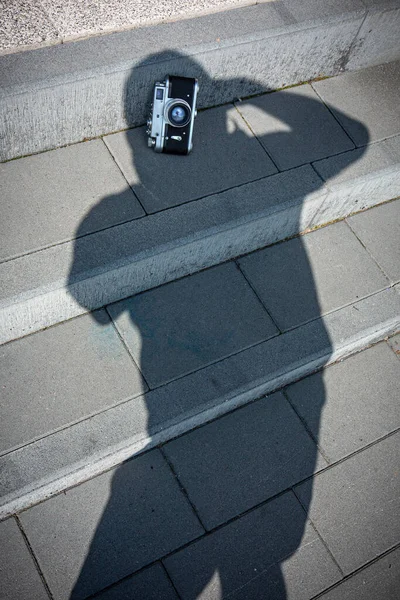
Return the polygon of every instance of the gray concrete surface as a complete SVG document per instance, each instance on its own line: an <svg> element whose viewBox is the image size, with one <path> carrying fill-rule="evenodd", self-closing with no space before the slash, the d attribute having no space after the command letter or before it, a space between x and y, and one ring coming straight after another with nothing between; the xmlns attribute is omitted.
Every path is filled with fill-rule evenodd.
<svg viewBox="0 0 400 600"><path fill-rule="evenodd" d="M129 351L141 368L147 382L151 388L157 387L277 335L279 331L233 262L194 275L106 307Z"/></svg>
<svg viewBox="0 0 400 600"><path fill-rule="evenodd" d="M345 223L341 222L318 230L300 238L295 238L282 245L275 245L240 259L238 264L282 332L356 301L389 286L389 281L368 254ZM313 278L308 281L305 274L310 270Z"/></svg>
<svg viewBox="0 0 400 600"><path fill-rule="evenodd" d="M212 12L252 4L251 0L198 0L190 6L182 0L167 0L150 6L143 0L129 0L122 3L120 0L102 1L95 4L78 2L73 0L50 2L46 0L37 0L28 3L21 0L9 0L0 5L1 9L2 27L0 31L0 52L16 52L27 47L39 47L51 42L60 43L79 37L94 35L101 35L107 32L122 30L158 22L172 21L181 18L187 18L193 15Z"/></svg>
<svg viewBox="0 0 400 600"><path fill-rule="evenodd" d="M121 505L115 507L120 517L115 519L113 532L107 532L110 542L97 557L99 567L96 579L87 579L82 583L80 598L84 597L150 563L202 534L203 529L160 452L155 450L136 460L128 463L117 473L130 483L125 491L126 495L119 498ZM100 519L110 497L115 473L111 471L85 485L71 490L23 513L20 518L55 598L68 600L91 543L94 526ZM54 563L57 556L59 561L57 569ZM119 565L116 572L116 557Z"/></svg>
<svg viewBox="0 0 400 600"><path fill-rule="evenodd" d="M2 143L0 153L3 160L72 143L144 123L147 117L150 87L168 72L197 76L201 82L199 106L211 106L260 92L339 73L346 69L351 57L355 66L375 28L365 30L361 39L356 36L368 12L361 0L349 4L341 0L325 3L312 0L299 6L292 0L264 3L188 20L140 28L134 30L2 57L0 61L4 115L0 130ZM378 30L379 43L371 42L370 58L362 66L400 58L400 51L393 32L393 18L379 21ZM148 39L152 39L152 56L148 55Z"/></svg>
<svg viewBox="0 0 400 600"><path fill-rule="evenodd" d="M318 102L319 98L310 86L298 86L286 91L284 96L279 94L267 94L248 101L236 104L237 108L274 161L280 170L285 170L337 154L354 148L354 144L346 134L323 103Z"/></svg>
<svg viewBox="0 0 400 600"><path fill-rule="evenodd" d="M393 336L387 340L389 345L395 353L400 359L400 334Z"/></svg>
<svg viewBox="0 0 400 600"><path fill-rule="evenodd" d="M383 342L334 366L325 371L323 377L324 389L321 388L319 375L309 377L287 388L286 392L290 402L318 443L319 447L329 462L336 462L379 439L400 428L400 413L398 403L398 383L400 379L400 366L394 355ZM316 408L323 403L323 425L321 428L316 418Z"/></svg>
<svg viewBox="0 0 400 600"><path fill-rule="evenodd" d="M257 111L263 124L256 137L239 111L230 104L200 113L197 144L192 155L183 158L155 154L147 148L140 129L108 136L104 142L94 141L3 164L6 214L4 220L3 255L14 259L1 263L0 340L5 342L232 258L393 198L400 195L400 135L354 150L347 150L347 136L308 84L236 104L241 109ZM274 174L277 168L286 168L281 155L285 147L291 161L315 160L310 164ZM148 211L160 213L140 217L141 209L134 192ZM367 140L369 129L359 121L358 129ZM396 63L385 70L389 87L389 75L399 67ZM379 103L381 92L376 89L370 100ZM253 128L255 115L247 117ZM356 75L365 81L365 71ZM391 106L394 121L397 108ZM303 121L311 126L305 132ZM379 66L377 72L380 78L383 72Z"/></svg>
<svg viewBox="0 0 400 600"><path fill-rule="evenodd" d="M396 598L400 573L398 557L399 537L398 457L400 437L398 424L393 420L400 363L384 341L278 392L261 399L182 436L62 493L18 513L28 547L14 520L7 519L0 523L3 552L0 575L6 597L24 600L43 597L42 576L54 599L82 600L95 591L102 600L129 598L134 591L141 597L221 599L228 596L237 600L310 600L327 590L326 599L371 600L382 592L389 599ZM290 332L252 349L246 370L237 361L230 372L204 369L198 372L214 390L231 385L233 378L254 369L258 352L260 369L271 363L265 346L294 333ZM363 315L361 300L342 330L356 337L355 319L367 330L366 315L371 316L371 302ZM185 378L162 389L175 406L194 394L185 393L180 399L170 386L182 385ZM330 348L336 347L334 329L325 317ZM322 330L317 328L313 340L314 358ZM299 355L298 349L287 337L284 347ZM381 292L374 305L381 311L384 303ZM317 450L330 453L329 467ZM131 428L136 419L125 414L125 424ZM67 445L76 446L71 427ZM166 403L160 395L155 402L159 407ZM283 353L274 349L277 365ZM364 337L360 350L373 339ZM348 349L348 341L341 336L341 343ZM198 380L192 389L203 389ZM15 453L10 454L16 468ZM47 462L52 453L48 447Z"/></svg>
<svg viewBox="0 0 400 600"><path fill-rule="evenodd" d="M232 599L247 598L253 600L262 597L269 599L283 597L277 564L285 559L289 562L285 579L285 587L289 598L310 598L340 578L340 572L310 523L307 523L303 537L294 558L289 558L291 550L299 541L296 524L304 519L301 508L292 492L288 493L223 528L186 549L165 560L167 570L175 584L180 595L185 600L195 597L200 600L215 600L222 597L222 591Z"/></svg>
<svg viewBox="0 0 400 600"><path fill-rule="evenodd" d="M381 292L282 335L278 336L152 391L52 434L0 458L3 494L0 515L5 516L97 474L148 448L175 437L180 434L309 374L328 363L334 362L398 331L400 327L400 296L392 289Z"/></svg>
<svg viewBox="0 0 400 600"><path fill-rule="evenodd" d="M313 474L314 470L325 468L327 464L320 454L314 461L309 459L318 453L314 441L309 437L301 422L283 395L278 393L251 404L165 445L163 449L175 472L184 486L205 527L209 530L248 510L263 501ZM241 484L244 472L247 480L246 486ZM230 468L230 464L235 464L235 469ZM272 465L267 470L265 465ZM302 452L297 451L301 446Z"/></svg>
<svg viewBox="0 0 400 600"><path fill-rule="evenodd" d="M1 264L2 291L0 325L2 342L13 339L164 283L292 235L307 228L326 193L317 176L309 165L301 169L269 178L191 203L85 237L32 254Z"/></svg>
<svg viewBox="0 0 400 600"><path fill-rule="evenodd" d="M400 161L400 135L381 142L369 145L366 149L358 149L322 160L313 163L313 167L324 180L328 189L332 192L336 201L332 202L332 194L328 195L325 201L312 220L312 227L341 218L344 209L350 213L360 211L380 203L387 197L395 198L400 195L400 190L398 168ZM385 178L385 187L382 186L382 178Z"/></svg>
<svg viewBox="0 0 400 600"><path fill-rule="evenodd" d="M146 598L146 600L161 600L180 600L175 590L160 563L156 564L110 588L104 591L97 596L97 600L129 600L129 598Z"/></svg>
<svg viewBox="0 0 400 600"><path fill-rule="evenodd" d="M370 141L379 141L400 133L400 110L396 91L400 85L400 62L394 62L373 67L356 72L343 74L343 76L313 83L313 87L330 108L356 145L360 147L366 144L365 130L361 128L360 123L367 127Z"/></svg>
<svg viewBox="0 0 400 600"><path fill-rule="evenodd" d="M36 600L48 600L48 595L44 585L38 572L32 556L29 550L15 519L12 518L0 523L0 545L2 549L0 564L0 598L3 600L18 600L32 598Z"/></svg>
<svg viewBox="0 0 400 600"><path fill-rule="evenodd" d="M343 583L320 597L324 600L373 600L378 597L381 596L388 600L396 600L398 596L398 592L400 583L400 549L397 548L348 579Z"/></svg>
<svg viewBox="0 0 400 600"><path fill-rule="evenodd" d="M41 332L34 336L29 336L0 347L1 365L1 378L3 382L0 427L1 439L0 452L3 453L41 437L48 432L90 415L113 404L141 394L146 388L139 371L121 342L105 311L96 314L97 322L87 315ZM103 328L98 328L98 322L102 322Z"/></svg>
<svg viewBox="0 0 400 600"><path fill-rule="evenodd" d="M400 521L399 517L400 505L398 471L398 463L400 436L399 432L326 471L315 478L312 492L313 496L309 515L345 574L348 574L391 548L398 543L400 532ZM301 502L308 504L311 485L307 482L294 489Z"/></svg>
<svg viewBox="0 0 400 600"><path fill-rule="evenodd" d="M108 136L103 139L128 182L148 213L152 213L225 190L276 173L277 169L252 134L234 107L221 107L199 113L195 125L196 145L200 149L184 158L184 163L177 165L176 156L149 152L144 128L133 129L127 133L123 132ZM216 169L216 159L219 165Z"/></svg>
<svg viewBox="0 0 400 600"><path fill-rule="evenodd" d="M97 223L93 220L90 227L81 230L81 235L134 219L145 214L134 194L127 186L124 178L101 140L96 140L2 164L0 164L0 193L5 202L2 209L7 217L1 220L0 231L1 246L0 251L0 260L6 260L62 242L70 240L75 236L76 225L106 195L115 195L115 201L98 214Z"/></svg>
<svg viewBox="0 0 400 600"><path fill-rule="evenodd" d="M348 222L353 230L380 266L392 283L396 283L400 281L400 246L399 241L400 219L400 206L398 202L394 202L377 208L372 215L367 212L349 218Z"/></svg>
<svg viewBox="0 0 400 600"><path fill-rule="evenodd" d="M400 13L398 0L385 2L372 0L363 0L369 11L358 33L353 46L362 50L360 52L352 52L348 58L347 66L350 70L354 70L393 61L398 59L398 35L400 24Z"/></svg>
<svg viewBox="0 0 400 600"><path fill-rule="evenodd" d="M21 48L40 46L58 42L58 33L53 23L44 9L43 4L40 0L2 0L0 3L0 54Z"/></svg>
<svg viewBox="0 0 400 600"><path fill-rule="evenodd" d="M78 243L72 241L1 264L2 292L0 326L2 343L128 296L285 238L316 224L327 222L332 215L342 219L364 203L357 204L372 191L372 197L379 202L393 194L400 193L396 152L389 168L386 160L375 162L378 170L364 174L355 173L356 179L340 182L328 190L309 165L248 184L154 215L81 238ZM107 196L91 213L88 223L85 218L81 223L76 235L92 227L96 228L104 213L108 216L119 196ZM330 166L327 171L346 167L346 161L343 166Z"/></svg>

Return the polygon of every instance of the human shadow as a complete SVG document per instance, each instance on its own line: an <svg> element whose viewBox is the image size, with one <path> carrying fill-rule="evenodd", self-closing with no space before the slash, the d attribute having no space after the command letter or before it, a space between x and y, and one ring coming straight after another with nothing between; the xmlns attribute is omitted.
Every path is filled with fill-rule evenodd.
<svg viewBox="0 0 400 600"><path fill-rule="evenodd" d="M269 102L267 112L274 120L267 133L257 133L262 152L241 115L230 105L199 113L194 130L194 151L189 157L158 155L148 148L142 128L126 132L126 144L132 148L131 162L121 166L128 171L132 189L148 213L155 213L277 172L268 155L270 148L281 171L321 158L321 144L330 142L331 131L310 129L307 144L303 144L304 121L327 110L317 98L294 89L277 94L274 102ZM225 325L205 319L189 319L188 305L212 311L213 289L202 286L202 278L187 291L173 283L168 294L160 296L159 291L144 293L130 305L122 302L112 305L110 313L115 322L124 318L125 328L131 323L134 337L129 346L150 388L156 388L243 349L238 340L250 323L231 320ZM186 600L231 598L283 600L287 598L285 579L280 564L297 553L303 537L313 489L309 482L307 499L303 501L304 511L292 515L286 528L273 527L269 532L249 528L248 533L241 532L235 547L208 546L207 559L201 569L186 560L183 574L171 576L181 597ZM141 544L137 537L131 498L133 484L123 466L114 471L109 499L70 597L75 600L85 598L130 575L140 566ZM288 293L292 294L291 302L300 308L294 321L278 310L271 312L282 332L315 319L314 338L329 349L329 336L322 321L316 285L304 242L300 237L291 242L291 258L283 264L275 264L279 289L273 289L277 306L285 306ZM137 110L134 104L152 92L154 82L168 74L197 77L200 87L199 103L208 104L216 86L224 90L228 102L263 90L258 82L244 79L214 82L194 59L172 51L148 58L144 63L158 65L150 75L146 91L134 92L140 66L134 68L126 86L125 107L128 120L133 120ZM131 201L127 194L104 197L86 216L77 228L74 256L69 279L71 293L83 307L91 308L76 284L88 269L101 268L106 256L118 255L120 241L114 237L113 248L106 244L88 255L84 240L88 233L107 227L107 216L119 209L124 222L124 206ZM279 480L281 453L260 468L251 464L260 460L237 431L237 444L242 447L247 468L230 490L231 499L241 495L241 488L257 485L248 478L256 470L262 481ZM302 473L313 474L318 458L317 444L299 444L295 452ZM316 375L314 383L315 399L312 429L317 432L326 395L322 375ZM287 481L283 480L268 495L273 496L297 483L292 473ZM335 134L347 140L349 149L354 147L332 115L327 115ZM322 180L314 176L304 195L304 200L322 186ZM153 412L148 405L147 427L150 434L158 427ZM266 114L262 98L247 101L252 110ZM106 322L103 313L97 312L91 314L101 328ZM106 598L138 598L125 590ZM171 527L179 527L179 514L168 514ZM220 490L210 490L210 505L219 501ZM162 591L154 589L140 599L162 597ZM348 152L348 166L362 155ZM263 340L261 335L247 343L248 347ZM253 572L261 566L263 576L255 578ZM300 231L302 206L296 217ZM252 508L251 502L240 507L242 511ZM293 289L293 281L302 281L298 289ZM214 587L209 583L217 576L219 583ZM367 130L360 124L367 144ZM254 112L249 124L255 123ZM289 156L296 156L290 165ZM260 164L254 164L257 154ZM290 462L290 454L284 458Z"/></svg>

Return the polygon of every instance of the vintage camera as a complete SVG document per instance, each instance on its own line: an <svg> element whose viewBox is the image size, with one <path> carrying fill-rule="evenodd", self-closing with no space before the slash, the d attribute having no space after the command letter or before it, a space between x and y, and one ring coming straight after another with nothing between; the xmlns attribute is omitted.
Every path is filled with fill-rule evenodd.
<svg viewBox="0 0 400 600"><path fill-rule="evenodd" d="M196 102L199 84L196 79L176 76L167 76L164 82L155 84L154 94L151 115L147 122L148 145L158 152L164 152L178 154L188 154L192 149L192 140L194 120L197 113L196 108Z"/></svg>

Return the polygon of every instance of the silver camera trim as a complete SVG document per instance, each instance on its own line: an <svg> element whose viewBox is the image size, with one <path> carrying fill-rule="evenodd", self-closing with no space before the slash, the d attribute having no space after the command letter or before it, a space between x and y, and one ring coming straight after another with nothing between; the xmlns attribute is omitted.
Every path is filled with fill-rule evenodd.
<svg viewBox="0 0 400 600"><path fill-rule="evenodd" d="M152 109L152 113L147 123L148 128L146 133L149 135L148 142L148 146L153 148L157 152L163 152L165 139L165 129L167 124L176 127L177 125L169 121L165 114L165 109L170 107L172 102L179 102L187 105L191 113L188 140L188 153L192 150L193 146L192 138L193 134L194 120L197 114L196 106L197 96L199 87L197 79L195 80L193 96L193 108L182 98L167 98L167 94L169 87L169 77L167 76L165 82L156 82L154 89ZM163 99L159 101L156 97L158 88L163 90Z"/></svg>

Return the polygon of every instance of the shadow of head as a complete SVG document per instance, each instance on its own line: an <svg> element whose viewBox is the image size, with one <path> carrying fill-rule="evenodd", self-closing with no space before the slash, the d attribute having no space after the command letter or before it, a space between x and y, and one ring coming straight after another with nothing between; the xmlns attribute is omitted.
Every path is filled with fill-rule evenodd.
<svg viewBox="0 0 400 600"><path fill-rule="evenodd" d="M309 163L340 153L343 159L332 166L330 176L334 177L360 159L368 140L368 131L363 124L337 110L328 109L310 85L297 86L275 93L265 94L242 100L247 97L269 91L264 83L241 77L225 79L220 75L213 77L193 58L173 50L149 56L134 67L126 82L124 93L124 109L127 126L141 125L148 117L155 82L164 79L167 74L198 78L199 85L198 108L220 105L210 110L200 110L194 126L194 148L191 154L183 157L169 154L159 154L148 148L144 127L138 127L106 138L106 143L130 185L123 192L106 196L94 205L82 220L77 229L72 267L69 276L69 289L72 296L86 309L92 310L102 305L100 288L95 304L89 297L83 282L107 270L109 264L139 253L143 241L133 234L122 224L132 220L131 212L134 202L149 215L198 200L277 173L299 168L312 170ZM304 200L324 184L315 174L304 194ZM353 152L354 144L340 123L349 125L351 130L356 131L359 149ZM221 195L221 214L227 209ZM123 227L113 232L109 223ZM126 296L133 294L137 290L127 290ZM272 200L265 196L266 206ZM100 234L88 235L103 230Z"/></svg>

